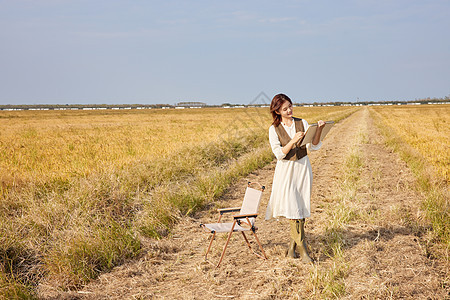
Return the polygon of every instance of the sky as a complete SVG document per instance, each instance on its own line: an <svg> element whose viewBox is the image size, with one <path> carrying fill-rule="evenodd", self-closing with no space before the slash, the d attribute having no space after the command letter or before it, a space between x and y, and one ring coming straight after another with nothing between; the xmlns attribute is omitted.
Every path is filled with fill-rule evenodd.
<svg viewBox="0 0 450 300"><path fill-rule="evenodd" d="M246 104L261 100L261 95L267 95L269 101L276 93L285 93L295 102L360 101L401 101L432 97L442 98L450 95L450 0L296 0L262 1L174 0L159 1L75 0L0 0L0 104L173 104L184 101L198 101L210 104L234 103Z"/></svg>

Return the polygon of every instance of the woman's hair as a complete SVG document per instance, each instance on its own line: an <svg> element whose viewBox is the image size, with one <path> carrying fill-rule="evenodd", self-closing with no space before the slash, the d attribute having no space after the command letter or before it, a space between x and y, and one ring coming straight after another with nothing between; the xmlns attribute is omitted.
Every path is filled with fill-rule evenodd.
<svg viewBox="0 0 450 300"><path fill-rule="evenodd" d="M278 94L273 97L270 107L270 111L272 115L273 119L273 123L271 124L275 126L275 127L279 125L281 121L281 115L277 113L284 103L284 102L288 101L291 105L292 103L291 99L286 95L284 94Z"/></svg>

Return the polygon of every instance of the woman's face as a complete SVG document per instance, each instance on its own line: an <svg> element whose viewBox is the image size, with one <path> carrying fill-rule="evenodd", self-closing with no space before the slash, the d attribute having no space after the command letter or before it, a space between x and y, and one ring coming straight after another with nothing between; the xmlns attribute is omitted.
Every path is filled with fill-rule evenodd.
<svg viewBox="0 0 450 300"><path fill-rule="evenodd" d="M280 114L282 118L292 118L293 112L292 105L290 102L286 101L285 100L283 104L281 107L278 111L278 114Z"/></svg>

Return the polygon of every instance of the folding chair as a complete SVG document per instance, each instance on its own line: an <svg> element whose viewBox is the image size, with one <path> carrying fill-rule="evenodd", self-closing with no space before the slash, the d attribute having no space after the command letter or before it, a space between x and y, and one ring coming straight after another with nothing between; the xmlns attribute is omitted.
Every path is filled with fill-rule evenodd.
<svg viewBox="0 0 450 300"><path fill-rule="evenodd" d="M267 259L267 257L259 240L256 234L257 228L255 225L255 220L258 214L258 209L262 194L265 188L258 183L254 183L248 182L243 202L241 207L218 209L220 215L217 223L205 224L201 224L200 226L211 232L212 236L205 257L206 260L216 234L217 233L229 232L228 237L219 261L216 267L219 267L223 259L227 247L233 232L241 232L249 248L253 253L262 258ZM264 257L254 251L251 246L244 232L245 231L251 231L255 237L255 238ZM234 221L230 223L220 223L223 213L234 213L239 212L238 214L232 216ZM257 189L249 187L253 184L257 184L261 188Z"/></svg>

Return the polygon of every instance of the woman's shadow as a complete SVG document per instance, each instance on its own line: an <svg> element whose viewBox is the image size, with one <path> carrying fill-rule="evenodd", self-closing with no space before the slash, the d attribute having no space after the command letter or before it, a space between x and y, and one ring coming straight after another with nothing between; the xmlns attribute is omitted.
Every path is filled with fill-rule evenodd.
<svg viewBox="0 0 450 300"><path fill-rule="evenodd" d="M375 243L377 251L383 251L384 248L381 241L385 242L390 240L397 236L413 235L419 237L429 229L425 226L413 225L411 226L385 226L374 229L371 228L365 231L348 229L341 229L330 230L322 234L306 233L306 241L309 249L310 255L315 261L326 261L336 256L336 251L337 247L344 252L364 242L371 241ZM288 245L288 241L279 241L270 239L263 243L263 247L268 249L283 246L287 249Z"/></svg>

